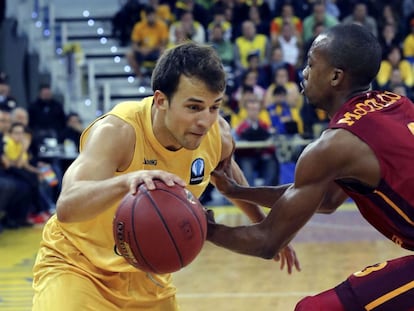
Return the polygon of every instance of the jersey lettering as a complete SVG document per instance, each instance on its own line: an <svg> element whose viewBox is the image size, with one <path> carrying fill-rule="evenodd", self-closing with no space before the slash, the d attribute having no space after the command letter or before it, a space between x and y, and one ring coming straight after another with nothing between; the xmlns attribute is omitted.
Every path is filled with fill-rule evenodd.
<svg viewBox="0 0 414 311"><path fill-rule="evenodd" d="M407 124L407 126L411 133L414 135L414 122L411 122Z"/></svg>
<svg viewBox="0 0 414 311"><path fill-rule="evenodd" d="M368 275L373 272L378 271L384 268L387 264L387 262L383 262L383 263L376 264L371 266L369 266L360 271L354 273L354 276L357 277L363 277Z"/></svg>
<svg viewBox="0 0 414 311"><path fill-rule="evenodd" d="M351 126L358 120L369 113L374 111L381 110L386 107L393 105L397 100L401 98L401 96L390 92L386 92L377 95L377 97L364 100L364 101L355 105L355 109L351 112L346 112L341 119L338 120L337 124L343 123L348 124L346 125Z"/></svg>

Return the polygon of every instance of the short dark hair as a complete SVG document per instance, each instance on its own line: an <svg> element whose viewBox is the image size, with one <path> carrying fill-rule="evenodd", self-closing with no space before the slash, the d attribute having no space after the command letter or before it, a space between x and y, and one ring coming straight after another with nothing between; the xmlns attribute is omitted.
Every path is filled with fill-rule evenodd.
<svg viewBox="0 0 414 311"><path fill-rule="evenodd" d="M18 127L22 127L25 132L26 132L26 127L23 123L19 122L13 122L10 127L9 132L10 133L12 132L14 128Z"/></svg>
<svg viewBox="0 0 414 311"><path fill-rule="evenodd" d="M346 24L348 25L339 24L325 31L330 41L326 49L326 55L330 64L335 67L350 73L354 86L364 86L369 85L376 76L380 67L382 56L382 52L381 47L377 39L366 27L355 24Z"/></svg>
<svg viewBox="0 0 414 311"><path fill-rule="evenodd" d="M249 85L242 85L242 94L249 93L254 93L254 90L253 86Z"/></svg>
<svg viewBox="0 0 414 311"><path fill-rule="evenodd" d="M272 93L274 95L287 95L287 91L285 87L280 85L279 85L275 87Z"/></svg>
<svg viewBox="0 0 414 311"><path fill-rule="evenodd" d="M152 87L153 91L160 90L171 100L178 87L180 75L197 79L205 83L209 90L213 92L221 92L225 90L226 86L226 75L221 61L217 53L211 46L199 44L192 42L186 42L167 50L160 56L153 71L152 78Z"/></svg>
<svg viewBox="0 0 414 311"><path fill-rule="evenodd" d="M156 13L155 8L150 5L146 5L143 10L145 13L145 15L147 15L151 14Z"/></svg>
<svg viewBox="0 0 414 311"><path fill-rule="evenodd" d="M79 113L72 111L70 111L66 116L66 122L68 122L70 118L75 117L79 117L77 118L81 119Z"/></svg>
<svg viewBox="0 0 414 311"><path fill-rule="evenodd" d="M51 87L52 86L48 83L42 83L40 84L39 85L38 90L40 91L44 89L50 89Z"/></svg>

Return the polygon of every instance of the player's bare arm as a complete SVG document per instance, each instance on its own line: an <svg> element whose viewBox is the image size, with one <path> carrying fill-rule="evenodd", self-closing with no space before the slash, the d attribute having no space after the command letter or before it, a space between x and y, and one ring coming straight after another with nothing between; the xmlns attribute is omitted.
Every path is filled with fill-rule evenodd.
<svg viewBox="0 0 414 311"><path fill-rule="evenodd" d="M217 169L218 173L216 174L213 172L211 181L217 188L220 191L224 194L220 187L226 184L227 177L223 175L225 170L231 175L235 182L241 185L248 186L248 183L244 176L243 172L233 158L233 154L235 146L234 140L231 134L230 126L223 118L219 119L222 137L222 160ZM254 224L261 221L266 217L257 203L249 202L245 200L235 199L228 197L232 203L239 207L249 218ZM280 253L273 257L281 262L280 268L282 269L286 266L288 273L290 274L294 267L300 272L300 266L299 261L294 250L291 246L287 245Z"/></svg>
<svg viewBox="0 0 414 311"><path fill-rule="evenodd" d="M124 196L128 191L135 192L138 185L143 182L150 186L154 186L152 180L158 178L171 185L175 182L182 185L185 183L175 175L162 171L140 171L114 177L115 172L121 172L127 168L132 160L135 142L135 133L132 127L117 117L107 116L93 125L89 133L82 151L66 172L63 180L61 193L57 203L57 216L60 221L67 222L85 221L93 218Z"/></svg>
<svg viewBox="0 0 414 311"><path fill-rule="evenodd" d="M286 190L293 185L289 184L274 186L242 187L236 183L230 172L228 163L224 163L213 172L213 175L217 178L222 194L230 198L234 198L251 202L267 207L271 207L278 198L283 195ZM335 181L332 181L328 187L324 199L317 212L326 214L334 212L347 198L346 194L338 185ZM366 154L365 160L366 166L371 168L372 164L369 159L376 158L366 144L361 144L361 149L363 150L358 151L354 148L355 152L361 152L361 154ZM341 131L336 131L335 135L340 136L344 135L348 137L350 143L354 140L360 141L354 135ZM313 148L314 144L319 144L319 139L306 147L303 153L306 153L308 148ZM342 137L341 139L345 141Z"/></svg>
<svg viewBox="0 0 414 311"><path fill-rule="evenodd" d="M295 176L295 183L286 189L282 195L276 199L272 208L266 219L257 225L232 228L221 225L209 223L208 239L214 243L240 253L266 258L273 258L282 248L288 244L295 235L305 224L318 209L322 207L326 210L335 210L346 196L341 196L336 192L331 194L332 184L335 180L351 180L373 186L379 182L379 167L374 155L368 146L353 135L343 130L328 130L317 141L306 148L299 159L297 164ZM255 199L260 193L253 187L249 194ZM333 206L324 206L329 202ZM337 200L331 198L342 198Z"/></svg>
<svg viewBox="0 0 414 311"><path fill-rule="evenodd" d="M221 162L227 162L230 168L229 168L234 179L238 184L246 186L248 185L247 181L244 175L239 167L232 157L234 150L235 143L231 134L231 130L229 124L221 117L219 117L219 121L221 133L222 147ZM265 217L264 213L258 205L241 200L229 198L232 202L234 204L240 208L249 218L254 223L262 221ZM220 192L220 184L216 175L212 175L211 180L212 184L216 186Z"/></svg>

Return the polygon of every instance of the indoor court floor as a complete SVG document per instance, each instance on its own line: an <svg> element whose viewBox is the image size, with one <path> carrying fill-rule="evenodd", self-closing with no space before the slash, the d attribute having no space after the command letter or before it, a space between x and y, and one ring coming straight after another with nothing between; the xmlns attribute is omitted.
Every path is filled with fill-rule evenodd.
<svg viewBox="0 0 414 311"><path fill-rule="evenodd" d="M352 203L347 203L332 215L315 215L294 239L293 244L301 263L302 271L288 275L286 271L279 271L279 263L273 261L236 254L207 242L201 253L191 264L174 275L175 283L178 289L177 297L182 311L248 311L252 310L263 311L288 311L293 310L296 302L306 295L311 295L332 287L341 282L350 274L370 265L389 259L405 255L410 253L387 241L364 221ZM0 234L0 311L30 311L32 294L31 283L32 278L31 271L41 234L41 228L30 228L13 231L7 230ZM235 207L215 207L216 221L230 225L235 225L248 223L245 217Z"/></svg>

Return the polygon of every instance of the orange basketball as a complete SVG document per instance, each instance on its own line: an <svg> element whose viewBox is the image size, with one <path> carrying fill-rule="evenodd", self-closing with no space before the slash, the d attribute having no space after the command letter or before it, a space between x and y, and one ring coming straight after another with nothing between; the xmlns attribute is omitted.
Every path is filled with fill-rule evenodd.
<svg viewBox="0 0 414 311"><path fill-rule="evenodd" d="M200 252L206 239L207 227L207 221L204 209L199 201L189 190L177 185L170 187L159 180L155 180L156 190L148 190L145 184L141 184L136 195L128 194L122 200L116 212L113 223L113 231L117 252L127 260L133 266L144 271L158 274L175 272L191 263Z"/></svg>

